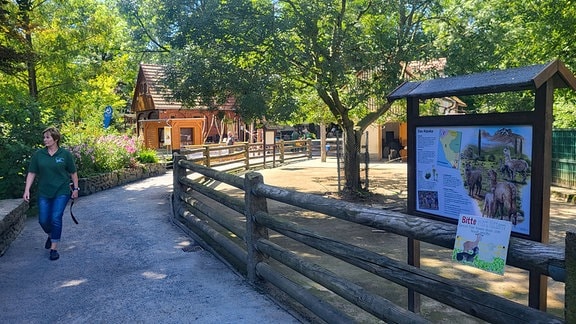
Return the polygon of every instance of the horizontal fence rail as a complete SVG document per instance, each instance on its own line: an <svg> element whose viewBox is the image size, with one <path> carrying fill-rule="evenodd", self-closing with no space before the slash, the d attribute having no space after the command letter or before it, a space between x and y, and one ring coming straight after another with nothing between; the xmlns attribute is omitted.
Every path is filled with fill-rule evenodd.
<svg viewBox="0 0 576 324"><path fill-rule="evenodd" d="M388 280L483 320L495 323L565 323L561 318L477 289L464 286L457 282L360 247L315 232L298 224L268 213L267 198L332 217L451 249L456 235L456 225L323 197L294 191L264 184L261 174L253 172L247 173L244 178L197 164L178 154L174 160L174 187L173 206L176 223L187 230L202 246L245 275L254 286L261 287L270 284L295 300L326 323L349 323L355 320L329 301L318 296L279 269L280 264L304 276L367 313L389 323L426 323L428 320L397 305L360 285L336 274L321 264L302 258L298 253L278 244L268 234L273 231L367 272ZM574 299L574 253L567 257L563 248L512 237L509 247L507 265L538 272L566 284L566 323L575 318L573 306L569 308L569 301ZM214 190L215 182L225 183L240 190L234 193ZM236 213L239 217L229 217L223 209Z"/></svg>

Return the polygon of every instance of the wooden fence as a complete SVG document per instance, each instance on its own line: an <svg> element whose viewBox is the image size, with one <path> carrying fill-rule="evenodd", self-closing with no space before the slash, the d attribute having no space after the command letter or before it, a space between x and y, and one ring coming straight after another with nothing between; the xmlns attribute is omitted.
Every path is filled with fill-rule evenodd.
<svg viewBox="0 0 576 324"><path fill-rule="evenodd" d="M282 164L293 160L311 158L312 156L313 148L311 140L295 140L293 141L280 141L274 144L254 143L249 143L245 142L227 146L217 145L188 146L183 148L179 153L186 156L188 160L208 167L217 168L222 167L228 170L247 170L270 165L274 167L278 164Z"/></svg>
<svg viewBox="0 0 576 324"><path fill-rule="evenodd" d="M288 267L375 317L390 323L424 323L428 320L395 304L360 284L337 275L320 262L314 263L299 256L298 252L279 245L269 232L278 233L352 265L483 320L494 323L576 323L576 235L569 233L566 238L566 249L517 238L511 238L507 260L508 265L538 272L557 281L565 282L565 320L489 293L461 285L457 282L360 247L343 242L336 237L328 237L269 213L267 203L268 199L358 224L451 249L454 245L456 225L364 206L311 194L297 192L264 184L261 174L254 172L245 173L244 178L197 164L177 154L174 160L174 181L173 208L174 220L207 250L220 257L246 276L249 282L257 288L273 286L292 298L326 323L355 323L355 317L348 314L330 300L323 299L279 269ZM213 189L214 180L237 188L236 192Z"/></svg>
<svg viewBox="0 0 576 324"><path fill-rule="evenodd" d="M239 169L249 169L254 167L281 164L292 160L320 156L320 140L296 140L294 141L279 141L274 144L265 145L261 142L257 143L239 143L230 147L217 144L190 146L185 146L180 152L188 157L188 159L197 163L214 167L237 164ZM552 175L551 184L576 189L576 130L572 129L565 130L556 128L553 132L552 165ZM336 156L337 141L334 137L327 140L328 151L327 155ZM171 158L171 154L164 152L158 152L164 159Z"/></svg>

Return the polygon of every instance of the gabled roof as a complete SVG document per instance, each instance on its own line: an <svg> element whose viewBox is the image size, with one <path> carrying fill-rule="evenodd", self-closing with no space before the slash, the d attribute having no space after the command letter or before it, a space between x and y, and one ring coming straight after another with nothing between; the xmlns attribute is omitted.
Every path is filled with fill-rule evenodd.
<svg viewBox="0 0 576 324"><path fill-rule="evenodd" d="M136 106L138 103L138 98L144 96L145 96L152 100L148 100L142 101L146 104L153 104L153 107L146 107L146 110L151 109L164 110L188 108L193 109L207 109L207 107L199 105L192 107L184 106L181 101L171 100L172 92L170 88L166 86L165 80L166 78L166 68L162 65L141 63L132 104L132 111L137 111ZM235 100L231 96L225 103L218 106L218 110L235 111Z"/></svg>
<svg viewBox="0 0 576 324"><path fill-rule="evenodd" d="M541 86L547 81L551 80L555 88L561 88L568 87L576 91L576 79L572 73L567 69L561 61L556 60L546 64L538 65L479 73L461 76L434 79L418 82L406 82L402 84L388 95L387 100L392 101L403 98L413 98L424 99L454 96L473 95L514 91L535 90Z"/></svg>
<svg viewBox="0 0 576 324"><path fill-rule="evenodd" d="M149 64L140 64L140 72L138 76L137 86L143 82L146 85L148 94L152 97L154 103L155 109L182 109L182 104L178 101L171 101L167 98L172 98L172 92L165 84L164 79L166 78L165 67L161 65Z"/></svg>

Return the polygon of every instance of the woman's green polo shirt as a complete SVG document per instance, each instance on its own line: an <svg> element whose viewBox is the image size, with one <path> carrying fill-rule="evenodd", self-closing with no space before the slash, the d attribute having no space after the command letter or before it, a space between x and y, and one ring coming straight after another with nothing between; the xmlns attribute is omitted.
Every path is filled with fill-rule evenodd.
<svg viewBox="0 0 576 324"><path fill-rule="evenodd" d="M38 181L38 194L43 197L52 198L62 195L70 195L70 189L69 185L71 180L70 174L76 172L76 168L73 156L70 152L62 148L58 148L57 152L50 157L47 148L37 150L33 155L29 167L29 172L35 173Z"/></svg>

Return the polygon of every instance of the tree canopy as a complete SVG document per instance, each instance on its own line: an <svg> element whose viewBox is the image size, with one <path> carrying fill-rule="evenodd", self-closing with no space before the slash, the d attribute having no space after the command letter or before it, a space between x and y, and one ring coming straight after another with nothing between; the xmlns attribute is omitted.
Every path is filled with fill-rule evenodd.
<svg viewBox="0 0 576 324"><path fill-rule="evenodd" d="M556 59L562 60L571 71L576 71L576 44L571 41L576 26L572 22L576 16L576 8L571 0L516 1L486 0L467 0L461 1L447 0L442 3L443 19L426 26L435 36L434 47L438 54L447 58L446 74L451 75L458 75L497 69L503 69L529 65L546 63ZM502 94L480 98L465 98L470 112L503 111L522 110L533 106L533 97L528 93L520 94ZM555 99L555 127L576 127L576 119L570 111L574 109L576 97L573 93L560 90Z"/></svg>

